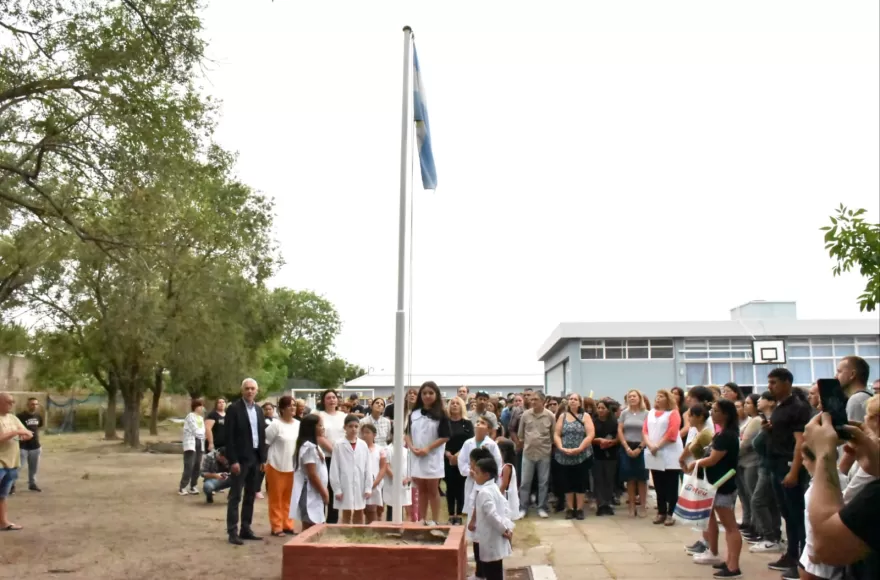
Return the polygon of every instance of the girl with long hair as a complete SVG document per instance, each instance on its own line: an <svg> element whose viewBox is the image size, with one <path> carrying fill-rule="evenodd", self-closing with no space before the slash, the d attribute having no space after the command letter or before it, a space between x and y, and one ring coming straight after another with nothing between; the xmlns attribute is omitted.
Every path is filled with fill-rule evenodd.
<svg viewBox="0 0 880 580"><path fill-rule="evenodd" d="M317 415L321 417L324 428L323 434L318 440L325 457L328 473L331 468L333 449L334 445L345 438L345 432L344 428L346 413L339 409L339 399L335 389L327 389L320 394L317 405ZM334 505L334 494L331 486L330 490L330 498L328 506L327 523L334 524L338 522L338 511Z"/></svg>
<svg viewBox="0 0 880 580"><path fill-rule="evenodd" d="M325 521L325 507L329 502L331 497L328 487L328 471L323 453L319 445L319 440L325 436L322 416L311 414L304 417L301 421L293 457L294 473L294 482L289 519L300 521L304 530Z"/></svg>
<svg viewBox="0 0 880 580"><path fill-rule="evenodd" d="M450 436L450 424L442 400L442 395L436 383L429 381L421 385L409 422L406 426L406 441L412 455L412 476L418 490L419 506L419 519L429 525L435 525L440 513L439 481L444 475L444 457L445 445ZM427 514L429 505L433 519L427 520Z"/></svg>

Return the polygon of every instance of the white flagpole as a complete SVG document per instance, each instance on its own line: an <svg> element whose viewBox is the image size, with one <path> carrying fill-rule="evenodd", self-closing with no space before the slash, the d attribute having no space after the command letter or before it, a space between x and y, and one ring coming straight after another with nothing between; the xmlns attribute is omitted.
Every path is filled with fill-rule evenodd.
<svg viewBox="0 0 880 580"><path fill-rule="evenodd" d="M402 102L399 225L398 278L396 318L394 405L394 432L392 465L394 486L392 491L395 501L393 507L393 524L403 524L403 469L404 425L406 404L404 389L404 373L406 329L405 295L406 267L406 231L409 188L411 184L410 159L412 152L411 138L413 130L412 98L413 40L412 30L407 25L404 29L404 56Z"/></svg>

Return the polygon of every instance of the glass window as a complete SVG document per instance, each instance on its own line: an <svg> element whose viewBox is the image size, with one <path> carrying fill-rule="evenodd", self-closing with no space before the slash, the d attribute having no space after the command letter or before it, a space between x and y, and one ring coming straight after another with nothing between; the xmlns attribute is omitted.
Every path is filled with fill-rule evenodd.
<svg viewBox="0 0 880 580"><path fill-rule="evenodd" d="M643 347L635 347L630 346L627 350L627 359L649 359L649 350L647 346Z"/></svg>
<svg viewBox="0 0 880 580"><path fill-rule="evenodd" d="M708 352L702 351L698 352L684 352L683 354L685 359L696 359L701 360L709 358Z"/></svg>
<svg viewBox="0 0 880 580"><path fill-rule="evenodd" d="M868 357L875 357L880 356L880 345L876 344L859 344L857 354L863 358ZM874 366L875 365L871 365L873 370Z"/></svg>
<svg viewBox="0 0 880 580"><path fill-rule="evenodd" d="M864 358L870 367L870 371L868 385L870 388L876 380L880 379L880 358L874 357ZM879 394L875 390L875 392L875 394Z"/></svg>
<svg viewBox="0 0 880 580"><path fill-rule="evenodd" d="M731 358L731 353L728 351L709 351L709 358L716 359L727 359Z"/></svg>
<svg viewBox="0 0 880 580"><path fill-rule="evenodd" d="M687 385L690 386L704 385L708 384L708 363L686 363L686 375Z"/></svg>
<svg viewBox="0 0 880 580"><path fill-rule="evenodd" d="M605 353L605 359L624 359L625 348L610 348L606 346Z"/></svg>
<svg viewBox="0 0 880 580"><path fill-rule="evenodd" d="M749 363L732 363L734 378L734 382L740 385L749 385L754 384L754 379L752 369L752 365Z"/></svg>
<svg viewBox="0 0 880 580"><path fill-rule="evenodd" d="M794 383L797 385L810 385L813 381L813 376L811 366L811 361L808 359L793 359L789 361L788 367L791 371L794 377Z"/></svg>
<svg viewBox="0 0 880 580"><path fill-rule="evenodd" d="M581 346L588 347L601 347L603 342L602 340L590 339L581 339Z"/></svg>
<svg viewBox="0 0 880 580"><path fill-rule="evenodd" d="M810 358L810 346L796 346L788 345L787 350L788 356L793 358L797 357Z"/></svg>
<svg viewBox="0 0 880 580"><path fill-rule="evenodd" d="M852 345L855 341L855 337L833 337L833 344L836 345L840 344L841 345Z"/></svg>
<svg viewBox="0 0 880 580"><path fill-rule="evenodd" d="M731 353L731 358L747 360L751 361L753 353L752 354L752 350L746 351L738 352L740 351L735 351Z"/></svg>
<svg viewBox="0 0 880 580"><path fill-rule="evenodd" d="M711 379L711 384L722 385L731 381L732 380L731 367L730 363L710 363Z"/></svg>
<svg viewBox="0 0 880 580"><path fill-rule="evenodd" d="M590 348L581 348L581 360L588 360L603 359L603 353L602 349Z"/></svg>
<svg viewBox="0 0 880 580"><path fill-rule="evenodd" d="M673 346L664 346L658 347L654 345L652 340L651 353L651 359L673 359L674 357Z"/></svg>
<svg viewBox="0 0 880 580"><path fill-rule="evenodd" d="M666 346L673 347L673 339L651 339L651 346Z"/></svg>
<svg viewBox="0 0 880 580"><path fill-rule="evenodd" d="M630 347L647 347L650 341L646 340L634 340L632 339L627 341L627 345Z"/></svg>
<svg viewBox="0 0 880 580"><path fill-rule="evenodd" d="M731 339L731 347L736 348L746 348L751 350L752 344L750 340L746 339Z"/></svg>
<svg viewBox="0 0 880 580"><path fill-rule="evenodd" d="M816 345L830 345L833 343L833 339L830 337L815 337L810 340L811 344Z"/></svg>
<svg viewBox="0 0 880 580"><path fill-rule="evenodd" d="M835 343L834 348L834 354L836 358L841 358L847 356L854 355L856 351L856 347L852 344L839 344Z"/></svg>
<svg viewBox="0 0 880 580"><path fill-rule="evenodd" d="M707 341L700 339L685 339L684 345L685 349L705 349L707 345Z"/></svg>
<svg viewBox="0 0 880 580"><path fill-rule="evenodd" d="M813 359L813 374L812 379L815 380L821 378L833 378L836 374L836 368L835 361L832 357L828 359ZM795 382L801 385L804 381L795 376Z"/></svg>
<svg viewBox="0 0 880 580"><path fill-rule="evenodd" d="M730 339L710 339L709 344L710 348L715 347L730 348Z"/></svg>
<svg viewBox="0 0 880 580"><path fill-rule="evenodd" d="M828 345L815 345L815 343L812 347L812 357L829 357L833 356L832 346Z"/></svg>
<svg viewBox="0 0 880 580"><path fill-rule="evenodd" d="M625 346L626 342L625 340L620 340L614 339L616 340L605 340L605 346L608 347L623 347Z"/></svg>

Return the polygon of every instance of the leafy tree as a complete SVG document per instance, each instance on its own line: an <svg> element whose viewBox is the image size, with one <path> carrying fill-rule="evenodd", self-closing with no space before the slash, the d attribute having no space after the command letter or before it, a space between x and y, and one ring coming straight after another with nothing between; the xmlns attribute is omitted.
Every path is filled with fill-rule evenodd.
<svg viewBox="0 0 880 580"><path fill-rule="evenodd" d="M282 321L281 342L289 352L288 377L318 380L316 376L324 365L332 358L333 343L341 328L341 321L333 305L327 299L310 291L296 291L284 288L274 290L272 297L276 305L278 318Z"/></svg>
<svg viewBox="0 0 880 580"><path fill-rule="evenodd" d="M857 267L860 274L867 279L864 291L858 298L861 311L874 311L880 301L880 224L866 222L864 216L866 209L851 210L841 204L837 210L837 215L830 218L831 224L820 229L825 231L825 248L836 262L832 270L835 276Z"/></svg>

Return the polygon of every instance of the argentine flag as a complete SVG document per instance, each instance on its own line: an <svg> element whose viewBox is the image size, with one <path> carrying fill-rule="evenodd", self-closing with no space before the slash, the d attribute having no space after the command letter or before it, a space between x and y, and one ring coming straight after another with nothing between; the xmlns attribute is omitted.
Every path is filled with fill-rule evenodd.
<svg viewBox="0 0 880 580"><path fill-rule="evenodd" d="M424 86L423 86L420 67L416 49L413 45L414 67L413 98L415 130L418 147L423 188L427 190L435 190L437 185L437 178L432 149L429 123Z"/></svg>

